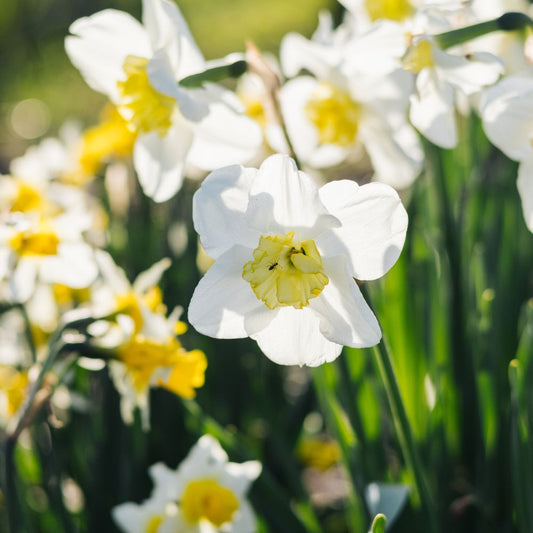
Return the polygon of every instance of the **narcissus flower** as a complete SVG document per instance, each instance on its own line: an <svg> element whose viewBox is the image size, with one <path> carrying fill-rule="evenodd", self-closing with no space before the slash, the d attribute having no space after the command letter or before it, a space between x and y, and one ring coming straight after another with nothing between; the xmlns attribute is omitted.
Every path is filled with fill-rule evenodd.
<svg viewBox="0 0 533 533"><path fill-rule="evenodd" d="M453 55L442 50L430 35L420 35L412 38L411 43L403 59L403 68L417 75L415 93L411 96L410 119L423 135L433 143L444 148L453 148L458 142L455 113L457 94L469 96L496 82L504 69L503 62L497 57L485 52L474 53L467 56Z"/></svg>
<svg viewBox="0 0 533 533"><path fill-rule="evenodd" d="M125 533L144 533L148 532L171 533L178 531L184 533L214 533L218 532L249 533L256 531L254 514L246 498L246 493L251 482L257 478L261 471L261 464L256 461L249 461L241 464L228 462L228 457L216 439L206 434L198 442L175 471L160 463L153 465L149 470L154 483L154 490L152 496L140 505L128 502L115 507L112 512L114 520Z"/></svg>
<svg viewBox="0 0 533 533"><path fill-rule="evenodd" d="M186 399L193 398L196 393L195 389L203 386L207 360L205 354L199 350L186 351L176 336L186 330L186 325L178 320L180 309L176 309L167 317L161 291L157 285L163 273L170 265L169 259L163 259L138 276L132 286L124 273L105 252L99 250L96 254L103 282L94 288L94 311L97 316L109 316L109 322L100 324L92 329L106 326L97 342L99 346L112 352L109 364L110 374L121 396L121 410L124 420L129 423L133 422L133 413L136 407L140 409L143 427L149 429L149 392L151 387L162 387Z"/></svg>
<svg viewBox="0 0 533 533"><path fill-rule="evenodd" d="M367 37L348 40L343 30L329 31L323 23L311 41L298 34L288 34L283 40L280 51L282 67L287 76L294 76L303 70L313 74L297 76L285 83L280 92L280 101L289 136L299 159L312 167L323 168L338 164L357 153L361 156L366 150L374 170L374 179L398 188L405 188L412 183L420 171L423 155L418 137L407 119L408 102L412 87L412 77L400 69L382 74L376 68L373 54L374 40ZM353 61L354 57L368 59L365 61ZM275 147L275 138L270 142Z"/></svg>
<svg viewBox="0 0 533 533"><path fill-rule="evenodd" d="M277 363L315 366L337 358L343 346L363 347L377 344L381 337L380 326L353 279L372 280L380 277L392 267L401 252L407 230L407 215L396 192L387 185L375 183L359 186L354 182L346 180L331 182L318 189L310 177L297 169L293 160L283 155L274 155L265 160L259 170L234 166L218 169L206 178L193 200L193 221L208 255L216 260L195 289L188 312L190 323L200 332L216 338L253 337L268 357Z"/></svg>
<svg viewBox="0 0 533 533"><path fill-rule="evenodd" d="M241 104L234 94L215 84L206 84L200 88L188 88L179 83L185 78L204 71L209 66L198 49L181 14L175 4L167 0L143 0L143 25L125 12L109 9L75 21L70 28L72 36L67 37L65 45L70 59L80 70L89 85L109 97L137 137L133 152L134 165L144 192L156 201L164 201L172 197L181 187L185 163L190 163L204 170L210 170L235 161L244 162L252 158L262 141L260 129L252 120L244 116Z"/></svg>

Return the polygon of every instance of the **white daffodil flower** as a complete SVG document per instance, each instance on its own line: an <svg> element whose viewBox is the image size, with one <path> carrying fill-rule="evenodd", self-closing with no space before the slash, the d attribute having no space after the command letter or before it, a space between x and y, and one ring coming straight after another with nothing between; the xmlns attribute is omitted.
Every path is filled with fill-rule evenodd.
<svg viewBox="0 0 533 533"><path fill-rule="evenodd" d="M91 219L86 213L80 212L75 213L70 211L54 217L47 217L34 213L25 214L18 212L6 214L0 222L0 280L8 280L10 299L21 302L25 301L32 295L37 280L46 283L59 283L74 288L85 288L96 278L97 271L92 248L82 240L82 232L89 228Z"/></svg>
<svg viewBox="0 0 533 533"><path fill-rule="evenodd" d="M277 363L316 366L336 358L344 345L355 347L373 346L379 342L381 333L378 323L353 279L372 280L384 275L397 260L403 246L407 227L407 215L396 192L386 184L374 183L360 186L349 180L331 182L318 189L310 177L297 169L293 160L283 155L274 155L265 160L258 170L233 165L210 173L193 199L193 223L207 252L215 261L196 287L188 311L189 322L201 333L218 338L238 338L251 336L270 359Z"/></svg>
<svg viewBox="0 0 533 533"><path fill-rule="evenodd" d="M283 40L280 53L283 69L287 76L294 76L304 69L314 75L298 76L288 81L280 90L280 101L289 136L299 159L315 168L323 168L335 165L364 148L368 154L374 170L374 179L399 188L404 188L410 185L419 173L423 157L417 134L407 120L407 110L413 81L412 76L398 68L393 72L380 73L373 63L365 67L364 61L352 61L353 56L363 57L366 49L372 53L374 39L346 40L346 36L321 31L317 34L320 40L308 40L297 34L289 34ZM329 36L330 42L324 39Z"/></svg>
<svg viewBox="0 0 533 533"><path fill-rule="evenodd" d="M533 77L512 76L505 78L499 83L485 92L480 108L481 115L485 132L492 143L506 154L509 158L519 162L517 185L522 204L522 208L526 224L529 230L533 232Z"/></svg>
<svg viewBox="0 0 533 533"><path fill-rule="evenodd" d="M164 201L172 197L181 187L185 163L190 163L204 170L210 170L232 162L244 162L252 158L261 143L261 131L253 121L242 114L242 106L234 94L214 84L206 84L201 88L186 88L179 84L182 79L205 70L209 65L205 62L190 33L185 21L175 4L167 0L143 0L143 20L142 24L128 14L117 10L108 9L75 21L70 28L71 36L67 37L65 43L67 54L92 88L107 95L137 135L133 153L134 165L145 193L156 201Z"/></svg>
<svg viewBox="0 0 533 533"><path fill-rule="evenodd" d="M404 69L417 75L415 93L411 96L410 119L413 125L431 142L443 148L454 148L458 141L457 127L455 115L456 99L459 94L470 96L478 92L484 87L495 83L503 72L504 66L502 61L497 57L485 52L474 53L467 56L453 55L442 50L430 35L418 35L411 38L411 43L402 61Z"/></svg>
<svg viewBox="0 0 533 533"><path fill-rule="evenodd" d="M458 11L470 2L470 0L364 0L338 0L347 10L357 27L363 30L370 26L375 22L385 20L401 23L408 22L418 15L421 11L428 8L434 10L445 11Z"/></svg>
<svg viewBox="0 0 533 533"><path fill-rule="evenodd" d="M128 502L115 507L112 512L114 520L125 533L145 533L151 531L162 533L214 533L218 532L253 533L256 529L254 513L245 496L249 486L261 473L261 464L257 461L248 461L244 463L236 463L228 462L228 456L215 438L205 434L192 449L175 471L160 463L154 464L149 470L154 483L154 490L150 499L140 505Z"/></svg>

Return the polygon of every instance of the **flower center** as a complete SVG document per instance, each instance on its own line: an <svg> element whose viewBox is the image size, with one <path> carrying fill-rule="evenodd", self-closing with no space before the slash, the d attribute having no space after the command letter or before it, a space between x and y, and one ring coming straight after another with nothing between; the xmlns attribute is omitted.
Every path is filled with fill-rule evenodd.
<svg viewBox="0 0 533 533"><path fill-rule="evenodd" d="M18 232L10 238L9 243L12 248L20 255L56 255L60 240L53 230L45 224L41 224L36 230L27 230Z"/></svg>
<svg viewBox="0 0 533 533"><path fill-rule="evenodd" d="M82 171L87 175L92 175L98 172L101 165L114 157L124 157L129 156L132 152L135 139L135 133L130 130L126 121L114 106L109 106L104 109L102 120L99 124L88 129L83 134L80 149L80 154L79 159Z"/></svg>
<svg viewBox="0 0 533 533"><path fill-rule="evenodd" d="M368 15L371 20L374 21L381 19L386 19L400 22L404 20L412 14L413 10L412 4L407 0L365 0L365 8Z"/></svg>
<svg viewBox="0 0 533 533"><path fill-rule="evenodd" d="M422 69L434 66L433 53L433 45L431 41L426 39L420 39L410 45L403 59L403 68L408 71L418 74Z"/></svg>
<svg viewBox="0 0 533 533"><path fill-rule="evenodd" d="M261 236L258 247L253 251L253 260L244 265L242 275L244 280L249 282L258 299L262 300L269 309L285 306L293 306L296 310L308 305L310 299L318 296L329 281L323 270L321 258L314 241L310 240L293 243L294 232L290 232L283 236Z"/></svg>
<svg viewBox="0 0 533 533"><path fill-rule="evenodd" d="M157 131L160 136L164 136L171 124L171 117L176 105L175 99L161 93L154 89L150 83L146 70L148 59L131 55L126 57L123 67L127 79L117 82L121 102L117 107L119 111L126 120L131 130L142 133Z"/></svg>
<svg viewBox="0 0 533 533"><path fill-rule="evenodd" d="M11 206L11 212L26 212L40 208L44 202L43 198L37 190L21 180L15 180L17 187L17 192L12 205Z"/></svg>
<svg viewBox="0 0 533 533"><path fill-rule="evenodd" d="M200 387L204 384L204 375L208 364L205 355L201 350L186 351L177 339L171 337L167 342L162 342L139 335L134 335L129 341L117 350L117 355L121 362L127 366L132 378L133 384L136 390L143 391L148 387L153 373L160 367L169 369L163 380L163 376L157 380L157 386L163 387L184 398L193 398L195 394L194 389Z"/></svg>
<svg viewBox="0 0 533 533"><path fill-rule="evenodd" d="M358 130L358 125L361 115L361 107L353 101L348 93L337 88L333 85L328 83L320 83L305 106L305 112L309 120L318 130L320 144L334 144L342 146L349 146L355 141Z"/></svg>
<svg viewBox="0 0 533 533"><path fill-rule="evenodd" d="M157 533L160 525L163 523L163 517L159 515L155 515L150 518L150 519L145 528L145 533Z"/></svg>
<svg viewBox="0 0 533 533"><path fill-rule="evenodd" d="M223 524L229 522L239 507L239 503L237 498L232 491L212 479L203 479L190 482L185 489L181 501L181 508L186 521L194 525L204 518L219 528Z"/></svg>
<svg viewBox="0 0 533 533"><path fill-rule="evenodd" d="M18 410L27 395L27 389L29 382L27 372L23 371L20 372L10 367L2 366L0 369L0 390L2 390L5 396L4 405L6 416L13 416Z"/></svg>

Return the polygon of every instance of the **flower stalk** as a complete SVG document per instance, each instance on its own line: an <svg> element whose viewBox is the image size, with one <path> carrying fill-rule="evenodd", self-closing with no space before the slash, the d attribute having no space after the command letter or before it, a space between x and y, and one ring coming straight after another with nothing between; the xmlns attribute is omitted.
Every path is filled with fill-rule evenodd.
<svg viewBox="0 0 533 533"><path fill-rule="evenodd" d="M508 12L497 18L435 35L435 39L441 48L445 49L462 44L466 42L495 31L517 31L529 28L533 28L533 19L524 13L518 12Z"/></svg>
<svg viewBox="0 0 533 533"><path fill-rule="evenodd" d="M408 467L413 473L416 489L422 506L426 514L428 530L433 533L438 532L435 506L424 475L420 458L414 440L411 428L403 402L390 355L383 338L380 343L373 348L378 367L391 409L394 424L404 458Z"/></svg>

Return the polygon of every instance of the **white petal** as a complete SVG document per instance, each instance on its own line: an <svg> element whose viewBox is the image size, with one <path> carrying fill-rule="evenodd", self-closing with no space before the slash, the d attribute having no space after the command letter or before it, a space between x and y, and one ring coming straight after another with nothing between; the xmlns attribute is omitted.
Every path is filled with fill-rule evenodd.
<svg viewBox="0 0 533 533"><path fill-rule="evenodd" d="M109 285L114 294L125 294L131 290L131 286L123 269L122 269L116 265L110 254L102 250L95 250L95 259L101 275L107 285Z"/></svg>
<svg viewBox="0 0 533 533"><path fill-rule="evenodd" d="M522 162L519 167L517 185L522 204L522 208L526 224L529 230L533 233L533 151L529 157Z"/></svg>
<svg viewBox="0 0 533 533"><path fill-rule="evenodd" d="M400 67L400 58L405 54L407 43L405 27L401 24L386 20L381 20L370 27L368 31L349 42L345 50L345 60L342 68L349 75L365 73L366 74L384 74Z"/></svg>
<svg viewBox="0 0 533 533"><path fill-rule="evenodd" d="M393 127L377 117L370 117L366 120L361 122L360 133L360 138L363 143L372 163L375 172L374 179L392 186L398 189L403 189L411 185L421 171L424 154L417 133L407 122Z"/></svg>
<svg viewBox="0 0 533 533"><path fill-rule="evenodd" d="M18 263L9 281L9 285L11 293L10 297L13 301L20 302L25 302L31 297L35 290L36 281L40 260L34 260L31 258L21 258Z"/></svg>
<svg viewBox="0 0 533 533"><path fill-rule="evenodd" d="M521 160L530 155L532 148L531 141L533 137L533 78L513 76L505 79L485 92L481 106L481 114L485 131L490 141L512 159Z"/></svg>
<svg viewBox="0 0 533 533"><path fill-rule="evenodd" d="M171 260L168 258L163 258L148 269L140 273L137 277L133 285L133 288L136 293L142 294L158 284L163 274L171 265Z"/></svg>
<svg viewBox="0 0 533 533"><path fill-rule="evenodd" d="M336 47L325 46L307 39L301 35L294 33L289 33L283 39L280 48L280 60L283 70L287 77L294 77L303 69L307 70L319 78L329 78L332 68L336 66L340 61L341 55L341 49Z"/></svg>
<svg viewBox="0 0 533 533"><path fill-rule="evenodd" d="M125 77L123 67L124 61L128 55L133 55L146 58L152 56L146 32L140 23L127 13L111 9L107 9L91 16L79 19L70 26L69 30L73 35L66 38L65 43L66 52L74 65L80 70L86 81L92 88L107 95L114 101L118 101L117 81Z"/></svg>
<svg viewBox="0 0 533 533"><path fill-rule="evenodd" d="M147 30L153 51L164 50L168 57L175 74L178 79L203 70L205 64L202 55L195 42L184 19L175 3L167 0L143 0L143 21Z"/></svg>
<svg viewBox="0 0 533 533"><path fill-rule="evenodd" d="M195 97L200 97L208 104L208 111L205 117L193 123L194 131L194 141L187 160L202 169L211 170L228 165L245 163L254 158L262 144L262 133L258 124L242 112L241 104L231 92L210 84L203 89L195 91Z"/></svg>
<svg viewBox="0 0 533 533"><path fill-rule="evenodd" d="M457 143L457 132L455 116L453 88L449 85L438 81L430 69L425 69L419 73L417 80L417 93L411 97L410 119L413 125L428 139L433 143L443 148L453 148Z"/></svg>
<svg viewBox="0 0 533 533"><path fill-rule="evenodd" d="M267 357L276 363L284 365L298 365L317 366L325 362L333 361L341 352L342 346L326 339L320 330L320 318L309 306L299 310L291 307L282 307L268 327L259 333L251 336L258 344Z"/></svg>
<svg viewBox="0 0 533 533"><path fill-rule="evenodd" d="M113 518L116 524L120 527L123 532L130 533L141 533L145 530L146 512L142 507L134 503L126 502L113 508L111 512Z"/></svg>
<svg viewBox="0 0 533 533"><path fill-rule="evenodd" d="M198 284L193 294L188 311L189 322L201 333L216 338L242 338L248 336L245 326L245 316L256 308L264 305L255 295L250 286L242 277L242 271L244 264L252 259L252 250L242 246L235 246L223 254L210 268Z"/></svg>
<svg viewBox="0 0 533 533"><path fill-rule="evenodd" d="M394 264L400 255L405 239L408 222L407 213L394 189L384 184L372 183L360 186L350 180L341 180L328 183L320 189L320 197L329 211L341 221L343 226L323 232L316 241L322 254L330 257L340 255L347 257L351 275L362 280L372 280L383 276Z"/></svg>
<svg viewBox="0 0 533 533"><path fill-rule="evenodd" d="M40 276L43 281L53 283L60 283L75 288L85 288L95 279L98 272L92 249L85 243L80 242L78 243L60 243L58 247L58 255L46 257L42 262L40 268Z"/></svg>
<svg viewBox="0 0 533 533"><path fill-rule="evenodd" d="M286 155L277 154L266 159L261 166L252 184L250 192L250 199L246 216L250 224L264 232L271 232L277 234L284 234L288 231L295 231L295 240L310 237L328 227L335 227L339 225L338 221L330 215L320 200L317 187L310 176L298 170L294 161Z"/></svg>
<svg viewBox="0 0 533 533"><path fill-rule="evenodd" d="M330 281L319 296L310 300L309 307L320 316L320 331L330 341L357 348L368 347L378 344L381 338L381 331L375 316L363 297L356 283L351 276L344 257L324 259L324 267Z"/></svg>
<svg viewBox="0 0 533 533"><path fill-rule="evenodd" d="M156 131L138 137L135 143L133 156L135 169L138 175L139 181L145 194L157 202L162 202L172 198L181 187L183 179L183 170L186 157L192 142L192 133L185 121L175 118L174 122L163 138Z"/></svg>
<svg viewBox="0 0 533 533"><path fill-rule="evenodd" d="M434 47L434 58L437 70L441 79L468 95L472 94L480 90L483 86L495 83L503 72L504 68L504 64L500 59L493 55L488 53L476 53L470 54L469 58L462 56L454 56Z"/></svg>
<svg viewBox="0 0 533 533"><path fill-rule="evenodd" d="M248 204L249 192L252 181L258 171L254 169L247 169L237 165L233 165L219 169L209 174L204 180L200 188L193 197L193 219L195 230L199 233L202 244L207 254L215 259L236 244L242 245L254 249L258 244L260 233L250 228L246 220L245 215Z"/></svg>

